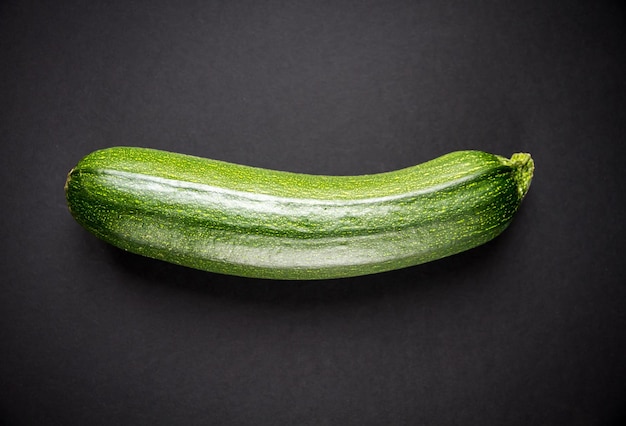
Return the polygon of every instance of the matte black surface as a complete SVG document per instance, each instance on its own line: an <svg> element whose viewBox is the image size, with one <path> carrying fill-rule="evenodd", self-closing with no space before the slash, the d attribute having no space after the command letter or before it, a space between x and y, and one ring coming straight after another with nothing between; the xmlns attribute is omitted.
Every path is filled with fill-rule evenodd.
<svg viewBox="0 0 626 426"><path fill-rule="evenodd" d="M0 421L10 425L384 425L608 425L624 420L622 404L626 398L626 275L624 256L624 218L626 117L625 14L619 2L577 1L164 1L5 1L0 4L0 110L1 174ZM276 169L325 174L373 173L409 166L457 149L480 149L508 156L518 150L531 152L538 168L530 192L512 227L490 244L457 256L418 267L372 276L324 282L277 282L235 278L190 270L124 253L95 239L74 222L65 206L63 186L67 171L83 156L95 149L121 144L153 147Z"/></svg>

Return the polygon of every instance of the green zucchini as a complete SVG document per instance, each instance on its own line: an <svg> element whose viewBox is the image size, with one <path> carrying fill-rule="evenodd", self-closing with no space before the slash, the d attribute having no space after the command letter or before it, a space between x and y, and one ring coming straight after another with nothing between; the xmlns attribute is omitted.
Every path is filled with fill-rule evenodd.
<svg viewBox="0 0 626 426"><path fill-rule="evenodd" d="M407 267L442 258L480 245L494 238L508 226L528 190L535 167L529 153L516 153L510 159L478 151L454 152L416 166L385 173L356 176L323 176L269 170L151 149L131 147L114 147L93 152L82 159L68 174L65 189L69 209L74 218L91 233L114 246L145 256L208 271L249 277L279 279L324 279L363 275Z"/></svg>

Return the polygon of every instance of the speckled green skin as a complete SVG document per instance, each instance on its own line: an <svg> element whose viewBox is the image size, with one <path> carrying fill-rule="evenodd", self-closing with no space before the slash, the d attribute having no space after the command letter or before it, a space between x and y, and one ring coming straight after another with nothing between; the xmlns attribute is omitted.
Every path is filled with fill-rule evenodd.
<svg viewBox="0 0 626 426"><path fill-rule="evenodd" d="M386 173L358 176L319 176L267 170L145 148L115 147L94 152L83 158L68 176L65 188L70 212L79 223L98 237L120 248L146 256L207 271L250 277L278 279L323 279L363 275L411 266L445 257L485 243L501 233L511 221L530 185L534 166L529 154L516 154L510 159L478 151L455 152L413 167Z"/></svg>

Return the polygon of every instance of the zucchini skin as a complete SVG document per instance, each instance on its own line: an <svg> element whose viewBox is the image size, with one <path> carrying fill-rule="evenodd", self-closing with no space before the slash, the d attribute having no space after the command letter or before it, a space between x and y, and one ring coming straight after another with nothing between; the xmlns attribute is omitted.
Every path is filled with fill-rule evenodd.
<svg viewBox="0 0 626 426"><path fill-rule="evenodd" d="M533 176L534 164L529 154L517 153L509 159L479 151L457 151L415 166L391 172L357 176L321 176L269 170L152 149L132 147L114 147L93 152L82 159L68 174L65 189L69 209L76 221L100 239L130 252L206 271L256 278L305 280L338 278L370 274L407 267L442 258L480 245L499 235L509 224L528 190Z"/></svg>

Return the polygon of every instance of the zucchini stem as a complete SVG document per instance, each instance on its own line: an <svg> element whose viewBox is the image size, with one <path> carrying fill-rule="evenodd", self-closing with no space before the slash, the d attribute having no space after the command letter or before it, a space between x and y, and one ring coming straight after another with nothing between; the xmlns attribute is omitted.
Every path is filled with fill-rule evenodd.
<svg viewBox="0 0 626 426"><path fill-rule="evenodd" d="M514 153L508 162L516 171L514 177L517 183L520 199L523 199L528 191L534 174L534 162L530 154L526 153Z"/></svg>

